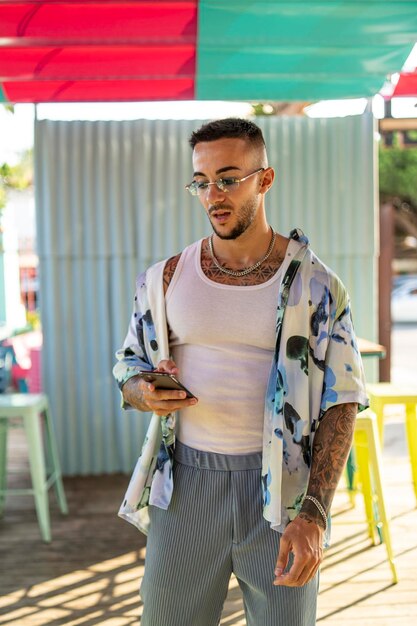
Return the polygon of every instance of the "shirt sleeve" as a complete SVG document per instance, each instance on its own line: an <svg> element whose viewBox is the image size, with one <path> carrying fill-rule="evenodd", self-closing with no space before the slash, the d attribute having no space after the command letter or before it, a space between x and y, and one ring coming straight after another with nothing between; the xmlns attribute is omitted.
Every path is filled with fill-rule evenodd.
<svg viewBox="0 0 417 626"><path fill-rule="evenodd" d="M133 312L130 321L127 334L122 346L115 354L117 361L113 369L113 374L121 391L124 384L131 378L136 375L142 370L153 370L154 366L147 352L145 336L148 332L150 314L149 310L145 310L145 312L141 309L139 289L136 289ZM132 408L129 404L124 401L122 396L122 407L126 409Z"/></svg>
<svg viewBox="0 0 417 626"><path fill-rule="evenodd" d="M358 403L360 412L369 406L366 390L366 386L363 365L354 330L349 299L344 287L339 281L335 303L335 319L330 328L328 345L324 367L324 380L321 404L321 415L333 406L345 403Z"/></svg>

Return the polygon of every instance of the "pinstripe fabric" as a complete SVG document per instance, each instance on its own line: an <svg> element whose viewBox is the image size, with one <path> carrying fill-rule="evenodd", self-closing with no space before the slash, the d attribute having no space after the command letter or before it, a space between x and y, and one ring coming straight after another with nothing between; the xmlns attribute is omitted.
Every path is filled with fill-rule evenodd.
<svg viewBox="0 0 417 626"><path fill-rule="evenodd" d="M198 451L176 442L173 496L168 510L150 507L151 526L148 537L145 571L141 591L144 607L141 624L145 626L216 626L219 622L231 574L235 574L243 593L247 622L248 626L315 626L318 577L302 588L276 587L272 585L274 568L279 546L279 534L271 529L262 515L261 474L261 453L250 455L224 455Z"/></svg>

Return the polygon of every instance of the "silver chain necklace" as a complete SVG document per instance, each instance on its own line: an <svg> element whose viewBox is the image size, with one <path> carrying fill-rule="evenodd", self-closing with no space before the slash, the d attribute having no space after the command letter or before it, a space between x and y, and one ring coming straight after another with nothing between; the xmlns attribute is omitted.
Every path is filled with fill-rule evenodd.
<svg viewBox="0 0 417 626"><path fill-rule="evenodd" d="M253 265L249 267L242 270L231 270L224 267L220 264L214 254L213 247L213 235L208 239L210 254L215 265L221 272L231 276L237 277L241 277L246 275L252 272L258 268L262 263L266 261L272 252L275 242L276 238L276 234L271 227L272 234L270 243L267 251L265 255L258 261Z"/></svg>

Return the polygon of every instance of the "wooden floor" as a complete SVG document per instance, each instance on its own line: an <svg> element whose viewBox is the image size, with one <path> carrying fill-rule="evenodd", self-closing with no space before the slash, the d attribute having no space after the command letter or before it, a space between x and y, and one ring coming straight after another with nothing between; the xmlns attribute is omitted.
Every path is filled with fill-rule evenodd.
<svg viewBox="0 0 417 626"><path fill-rule="evenodd" d="M9 626L125 626L138 623L141 610L138 590L144 567L145 547L144 537L133 527L115 516L127 482L127 476L69 478L64 481L70 509L69 517L61 516L51 493L51 505L53 540L49 546L40 540L33 503L30 497L9 498L0 526L0 623ZM362 505L359 497L356 509L350 509L346 493L341 489L337 494L333 510L333 540L322 567L317 623L329 626L350 626L355 623L365 626L415 626L417 610L417 511L413 494L401 420L393 415L386 427L386 445L384 451L384 473L388 504L393 515L391 529L400 583L392 586L384 545L371 547L367 538ZM28 485L25 445L21 435L15 433L9 451L11 470L24 471L22 476L10 476L12 487ZM241 598L236 580L232 579L221 626L237 626L245 624Z"/></svg>

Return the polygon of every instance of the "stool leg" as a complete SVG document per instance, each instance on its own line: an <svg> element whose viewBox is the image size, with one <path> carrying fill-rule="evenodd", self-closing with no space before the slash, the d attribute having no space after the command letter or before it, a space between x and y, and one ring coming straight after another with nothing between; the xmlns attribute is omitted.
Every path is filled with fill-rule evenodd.
<svg viewBox="0 0 417 626"><path fill-rule="evenodd" d="M45 424L45 430L47 450L51 466L51 470L54 476L54 486L55 492L60 509L63 514L68 514L68 509L67 502L64 490L56 441L51 415L48 407L46 407L43 413Z"/></svg>
<svg viewBox="0 0 417 626"><path fill-rule="evenodd" d="M406 430L409 452L411 467L413 484L415 496L417 501L417 404L406 404Z"/></svg>
<svg viewBox="0 0 417 626"><path fill-rule="evenodd" d="M0 518L3 514L6 498L7 478L7 446L8 424L6 419L0 419Z"/></svg>
<svg viewBox="0 0 417 626"><path fill-rule="evenodd" d="M398 583L398 578L394 559L391 541L391 537L388 518L385 506L385 500L380 470L382 466L382 462L377 429L375 422L371 422L369 429L368 446L372 468L373 479L378 505L379 515L382 525L382 532L387 554L391 569L394 583Z"/></svg>
<svg viewBox="0 0 417 626"><path fill-rule="evenodd" d="M24 425L28 443L28 449L31 475L38 521L42 537L45 542L51 542L49 507L48 496L46 481L46 474L41 427L41 423L37 411L25 412L24 418Z"/></svg>
<svg viewBox="0 0 417 626"><path fill-rule="evenodd" d="M371 410L376 414L379 439L381 448L382 450L384 443L384 409L385 401L371 395L369 397Z"/></svg>
<svg viewBox="0 0 417 626"><path fill-rule="evenodd" d="M373 500L371 476L369 464L369 456L367 444L367 438L365 432L361 429L355 432L355 452L360 479L364 501L365 510L368 527L368 533L373 545L376 545L375 536L375 527L376 523L374 511L374 504Z"/></svg>
<svg viewBox="0 0 417 626"><path fill-rule="evenodd" d="M352 447L349 454L346 464L346 477L347 489L351 505L353 508L355 505L355 499L357 486L356 473L357 469L356 467L356 463L354 447Z"/></svg>

